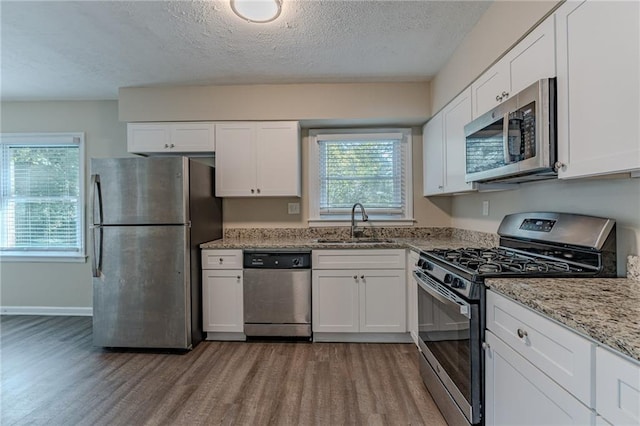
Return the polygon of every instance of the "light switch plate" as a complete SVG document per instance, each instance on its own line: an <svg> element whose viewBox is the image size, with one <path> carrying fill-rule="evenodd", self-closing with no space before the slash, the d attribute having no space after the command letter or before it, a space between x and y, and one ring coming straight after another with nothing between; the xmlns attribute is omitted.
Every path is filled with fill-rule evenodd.
<svg viewBox="0 0 640 426"><path fill-rule="evenodd" d="M300 203L288 203L288 214L300 214Z"/></svg>
<svg viewBox="0 0 640 426"><path fill-rule="evenodd" d="M484 216L488 216L489 214L489 201L483 201L482 204L482 215Z"/></svg>

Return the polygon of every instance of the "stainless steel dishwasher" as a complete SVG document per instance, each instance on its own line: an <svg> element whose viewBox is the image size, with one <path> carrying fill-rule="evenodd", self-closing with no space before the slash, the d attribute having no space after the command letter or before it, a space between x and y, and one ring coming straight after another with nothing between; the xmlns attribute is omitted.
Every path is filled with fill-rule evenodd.
<svg viewBox="0 0 640 426"><path fill-rule="evenodd" d="M244 270L243 290L244 304L244 333L249 337L311 337L311 251L289 251L285 250L271 251L262 251L244 250Z"/></svg>

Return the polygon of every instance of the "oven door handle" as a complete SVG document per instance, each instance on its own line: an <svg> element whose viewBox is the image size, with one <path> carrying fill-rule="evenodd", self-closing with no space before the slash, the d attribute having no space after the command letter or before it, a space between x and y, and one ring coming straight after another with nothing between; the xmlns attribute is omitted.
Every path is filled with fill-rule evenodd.
<svg viewBox="0 0 640 426"><path fill-rule="evenodd" d="M447 295L442 293L435 288L430 285L420 276L418 272L413 271L413 276L414 276L419 287L428 293L433 297L441 302L445 304L452 305L459 308L460 314L464 316L469 319L471 319L471 312L470 305L459 298L454 298L454 295Z"/></svg>

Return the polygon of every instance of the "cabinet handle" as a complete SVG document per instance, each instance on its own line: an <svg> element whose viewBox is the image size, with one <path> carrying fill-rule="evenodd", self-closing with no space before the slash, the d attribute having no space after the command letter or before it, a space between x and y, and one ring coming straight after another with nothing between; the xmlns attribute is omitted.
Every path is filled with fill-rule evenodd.
<svg viewBox="0 0 640 426"><path fill-rule="evenodd" d="M496 95L496 101L499 102L502 100L502 96L498 95Z"/></svg>
<svg viewBox="0 0 640 426"><path fill-rule="evenodd" d="M176 146L173 144L174 143L170 144L170 148L174 148Z"/></svg>
<svg viewBox="0 0 640 426"><path fill-rule="evenodd" d="M353 278L355 280L357 280L358 276L357 278L357 275L354 275Z"/></svg>
<svg viewBox="0 0 640 426"><path fill-rule="evenodd" d="M443 185L439 185L438 188L439 189L443 189Z"/></svg>
<svg viewBox="0 0 640 426"><path fill-rule="evenodd" d="M485 350L489 350L490 348L490 344L489 344L485 342L482 343L482 348Z"/></svg>
<svg viewBox="0 0 640 426"><path fill-rule="evenodd" d="M241 278L242 277L238 275L236 278L238 279L236 280L240 280Z"/></svg>
<svg viewBox="0 0 640 426"><path fill-rule="evenodd" d="M259 194L261 192L259 188L258 187L257 192Z"/></svg>
<svg viewBox="0 0 640 426"><path fill-rule="evenodd" d="M169 145L168 144L164 144L164 148L169 148Z"/></svg>
<svg viewBox="0 0 640 426"><path fill-rule="evenodd" d="M521 338L527 337L528 335L527 331L520 329L517 330L517 335Z"/></svg>
<svg viewBox="0 0 640 426"><path fill-rule="evenodd" d="M219 258L219 263L222 264L223 262L223 258Z"/></svg>
<svg viewBox="0 0 640 426"><path fill-rule="evenodd" d="M360 278L363 280L365 279L365 276L363 275L362 274Z"/></svg>
<svg viewBox="0 0 640 426"><path fill-rule="evenodd" d="M501 98L507 98L509 97L509 93L504 91L503 90Z"/></svg>
<svg viewBox="0 0 640 426"><path fill-rule="evenodd" d="M557 172L562 169L563 171L566 167L566 164L563 163L559 161L558 161L554 163L554 171Z"/></svg>
<svg viewBox="0 0 640 426"><path fill-rule="evenodd" d="M251 189L251 193L254 194L255 192L255 190L253 189Z"/></svg>

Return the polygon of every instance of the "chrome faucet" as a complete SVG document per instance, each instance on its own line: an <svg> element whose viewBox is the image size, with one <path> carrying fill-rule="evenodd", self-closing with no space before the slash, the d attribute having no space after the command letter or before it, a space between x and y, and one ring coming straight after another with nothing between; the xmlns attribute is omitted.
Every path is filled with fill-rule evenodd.
<svg viewBox="0 0 640 426"><path fill-rule="evenodd" d="M360 203L355 203L352 208L351 215L351 239L355 238L355 230L356 226L355 221L355 211L357 206L359 206L361 210L362 217L362 221L364 222L368 221L368 216L366 213L364 206Z"/></svg>

